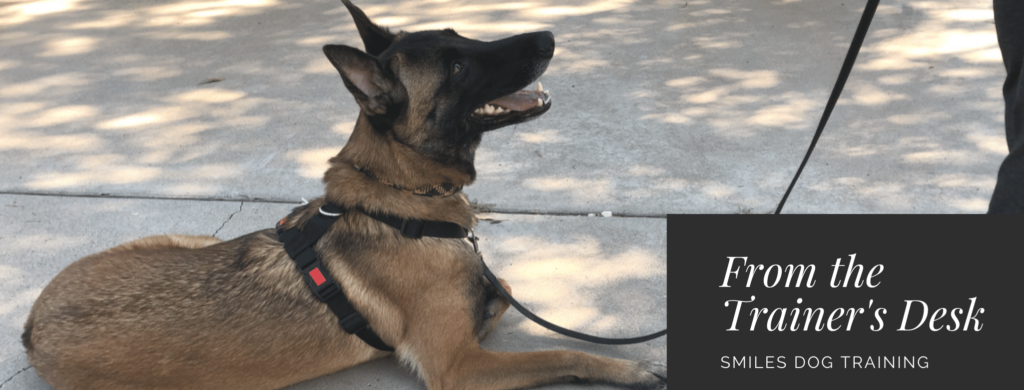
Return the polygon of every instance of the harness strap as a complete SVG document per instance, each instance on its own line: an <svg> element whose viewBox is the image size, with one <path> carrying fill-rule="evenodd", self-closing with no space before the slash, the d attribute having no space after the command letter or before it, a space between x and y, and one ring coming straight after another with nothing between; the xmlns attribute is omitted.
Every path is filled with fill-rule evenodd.
<svg viewBox="0 0 1024 390"><path fill-rule="evenodd" d="M366 215L399 230L404 237L411 238L431 237L448 238L466 238L468 235L468 230L460 225L452 222L436 221L428 221L412 219L403 219L395 216L379 213L372 213L364 210L360 210Z"/></svg>
<svg viewBox="0 0 1024 390"><path fill-rule="evenodd" d="M469 235L469 231L460 225L451 222L412 220L407 220L388 215L364 212L368 216L395 228L401 231L403 236L413 238L430 237L453 238L471 238L474 250L479 257L485 278L496 288L497 292L522 314L539 325L562 335L586 341L600 344L617 345L634 344L651 340L667 334L667 329L647 335L633 338L606 338L589 335L564 328L544 320L527 309L510 295L497 280L494 274L490 271L477 248L477 237ZM406 228L410 226L415 226L423 228L414 228L418 233L414 235L407 234Z"/></svg>
<svg viewBox="0 0 1024 390"><path fill-rule="evenodd" d="M302 232L296 228L286 229L278 229L278 238L284 245L285 250L301 272L307 285L316 297L327 305L339 320L340 325L348 334L354 334L371 346L382 351L395 351L382 340L371 328L366 320L352 305L340 287L331 276L312 247L327 231L333 223L345 210L333 204L325 204L320 213L307 221ZM279 226L284 224L282 220Z"/></svg>

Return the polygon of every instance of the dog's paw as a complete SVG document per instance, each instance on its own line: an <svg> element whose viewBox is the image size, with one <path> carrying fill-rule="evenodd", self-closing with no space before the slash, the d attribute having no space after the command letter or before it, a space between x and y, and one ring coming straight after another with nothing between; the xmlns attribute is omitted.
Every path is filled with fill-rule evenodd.
<svg viewBox="0 0 1024 390"><path fill-rule="evenodd" d="M651 361L640 361L638 364L639 368L646 373L645 378L632 388L646 390L667 390L667 367L664 363Z"/></svg>

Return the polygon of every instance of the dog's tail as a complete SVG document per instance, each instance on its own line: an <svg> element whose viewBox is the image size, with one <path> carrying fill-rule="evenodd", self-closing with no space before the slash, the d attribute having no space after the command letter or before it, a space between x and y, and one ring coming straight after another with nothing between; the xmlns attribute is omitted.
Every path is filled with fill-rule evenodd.
<svg viewBox="0 0 1024 390"><path fill-rule="evenodd" d="M32 341L31 339L34 321L33 322L34 318L31 314L25 324L24 331L21 337L22 339L22 343L26 350L26 352L31 352L33 348Z"/></svg>

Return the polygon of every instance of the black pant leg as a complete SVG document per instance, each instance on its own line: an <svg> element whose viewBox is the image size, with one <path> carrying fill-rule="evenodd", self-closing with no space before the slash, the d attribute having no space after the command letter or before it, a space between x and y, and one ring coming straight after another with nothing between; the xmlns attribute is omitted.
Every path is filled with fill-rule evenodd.
<svg viewBox="0 0 1024 390"><path fill-rule="evenodd" d="M997 35L1007 75L1003 88L1004 99L1006 104L1005 113L1006 136L1010 152L1001 165L998 173L996 186L988 210L988 214L1024 214L1024 73L1024 20L1024 0L994 0L993 5Z"/></svg>

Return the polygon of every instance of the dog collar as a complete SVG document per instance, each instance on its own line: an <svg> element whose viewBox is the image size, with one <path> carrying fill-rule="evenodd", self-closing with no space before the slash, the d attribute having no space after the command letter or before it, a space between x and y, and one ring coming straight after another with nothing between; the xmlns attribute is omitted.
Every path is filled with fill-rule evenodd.
<svg viewBox="0 0 1024 390"><path fill-rule="evenodd" d="M381 183L404 192L422 196L435 197L448 197L462 190L462 186L457 186L451 183L443 183L436 185L426 186L414 189L408 189L400 186L386 179L379 177L367 168L353 165L356 170L371 178L376 180Z"/></svg>

